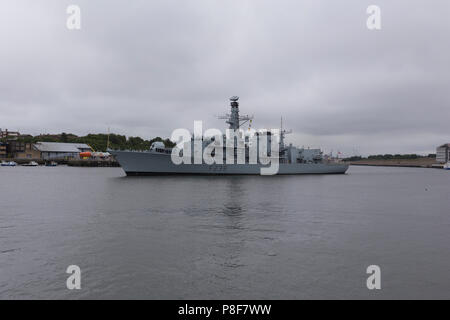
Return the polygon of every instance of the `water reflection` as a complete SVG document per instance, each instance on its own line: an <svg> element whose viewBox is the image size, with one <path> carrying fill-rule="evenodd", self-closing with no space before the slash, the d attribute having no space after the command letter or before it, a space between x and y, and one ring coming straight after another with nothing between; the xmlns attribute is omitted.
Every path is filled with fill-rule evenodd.
<svg viewBox="0 0 450 320"><path fill-rule="evenodd" d="M222 213L226 215L231 217L236 216L240 216L246 211L242 208L246 206L245 205L244 200L246 197L245 183L241 177L230 177L226 182L226 190L224 200Z"/></svg>

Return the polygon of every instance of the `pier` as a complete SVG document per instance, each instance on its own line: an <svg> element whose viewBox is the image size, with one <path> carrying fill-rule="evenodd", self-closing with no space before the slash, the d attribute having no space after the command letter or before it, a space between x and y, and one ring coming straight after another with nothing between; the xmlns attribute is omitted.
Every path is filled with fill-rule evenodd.
<svg viewBox="0 0 450 320"><path fill-rule="evenodd" d="M45 165L49 162L54 162L58 165L65 165L77 167L119 167L119 164L113 159L104 160L100 159L71 159L73 160L61 159L48 160L40 159L8 159L8 161L13 161L17 163L17 165L22 165L30 163L31 161L35 161L40 165Z"/></svg>

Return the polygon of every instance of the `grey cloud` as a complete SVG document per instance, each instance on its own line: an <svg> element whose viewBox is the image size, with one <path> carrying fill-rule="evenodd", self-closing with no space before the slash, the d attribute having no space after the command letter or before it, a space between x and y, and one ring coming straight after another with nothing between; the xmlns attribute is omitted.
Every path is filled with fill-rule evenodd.
<svg viewBox="0 0 450 320"><path fill-rule="evenodd" d="M368 31L365 25L367 3L355 0L337 1L203 1L199 0L183 1L27 1L7 0L0 3L0 37L2 44L0 55L0 126L33 133L66 131L81 134L110 130L128 135L155 136L169 136L173 129L181 127L192 128L193 120L204 120L206 125L222 128L224 124L212 116L228 111L227 98L232 95L241 95L241 112L255 115L254 127L276 127L282 114L286 125L297 133L288 138L298 145L319 145L327 149L364 153L405 152L432 152L437 144L450 141L448 121L450 115L448 90L450 63L448 11L450 4L447 0L435 0L431 6L426 0L408 1L375 1L382 9L382 31ZM79 4L82 12L82 30L70 31L65 28L66 6L73 3Z"/></svg>

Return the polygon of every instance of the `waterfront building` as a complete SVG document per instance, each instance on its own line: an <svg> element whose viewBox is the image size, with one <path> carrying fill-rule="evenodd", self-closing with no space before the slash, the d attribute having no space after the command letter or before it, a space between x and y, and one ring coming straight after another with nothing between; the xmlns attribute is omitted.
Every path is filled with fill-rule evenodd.
<svg viewBox="0 0 450 320"><path fill-rule="evenodd" d="M447 143L437 147L436 152L436 162L439 163L446 163L450 161L450 143Z"/></svg>
<svg viewBox="0 0 450 320"><path fill-rule="evenodd" d="M80 159L80 152L92 152L93 150L89 145L81 143L70 143L48 142L37 142L34 146L40 154L41 159L47 160L52 159Z"/></svg>
<svg viewBox="0 0 450 320"><path fill-rule="evenodd" d="M20 150L17 150L14 157L18 159L40 159L41 157L41 153L33 143L23 143Z"/></svg>
<svg viewBox="0 0 450 320"><path fill-rule="evenodd" d="M0 143L0 159L5 159L7 156L7 143L1 142Z"/></svg>
<svg viewBox="0 0 450 320"><path fill-rule="evenodd" d="M22 141L18 140L8 140L7 143L7 153L11 156L15 158L17 153L24 152L26 143Z"/></svg>

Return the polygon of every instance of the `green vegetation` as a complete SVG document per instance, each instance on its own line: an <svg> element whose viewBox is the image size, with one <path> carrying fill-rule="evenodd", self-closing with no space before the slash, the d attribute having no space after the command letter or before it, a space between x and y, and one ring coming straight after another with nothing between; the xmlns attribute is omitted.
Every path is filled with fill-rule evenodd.
<svg viewBox="0 0 450 320"><path fill-rule="evenodd" d="M89 134L85 136L77 136L73 134L62 132L64 133L51 135L51 134L34 136L28 135L23 135L18 139L19 141L35 143L39 141L46 142L56 142L79 143L84 143L89 145L96 151L106 151L108 138L108 134ZM164 142L166 147L173 147L175 144L168 139L164 139L157 137L150 140L145 140L139 137L127 137L123 135L111 134L109 136L109 148L123 150L148 150L153 142L158 141Z"/></svg>
<svg viewBox="0 0 450 320"><path fill-rule="evenodd" d="M368 159L384 160L393 159L416 159L420 157L419 155L415 154L402 154L404 155L398 154L393 155L391 154L387 154L381 155L381 154L379 155L372 155L368 156Z"/></svg>
<svg viewBox="0 0 450 320"><path fill-rule="evenodd" d="M349 157L342 159L345 161L356 161L363 160L364 158L360 156L351 156L353 157Z"/></svg>
<svg viewBox="0 0 450 320"><path fill-rule="evenodd" d="M434 154L430 154L426 156L419 155L415 154L393 154L395 155L389 154L380 154L378 155L370 155L366 158L359 156L354 156L343 159L343 160L348 161L356 161L368 159L375 160L380 160L399 159L408 159L429 158L434 158L437 156Z"/></svg>

